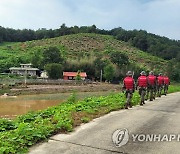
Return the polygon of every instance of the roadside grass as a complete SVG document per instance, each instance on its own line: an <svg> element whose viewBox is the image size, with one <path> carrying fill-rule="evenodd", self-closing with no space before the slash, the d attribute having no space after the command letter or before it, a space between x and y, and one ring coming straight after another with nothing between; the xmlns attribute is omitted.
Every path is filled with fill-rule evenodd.
<svg viewBox="0 0 180 154"><path fill-rule="evenodd" d="M171 85L170 84L168 91L168 93L180 92L180 84L174 85L175 84Z"/></svg>
<svg viewBox="0 0 180 154"><path fill-rule="evenodd" d="M20 116L13 120L0 119L0 153L4 154L13 153L24 153L28 152L28 148L33 145L39 142L46 140L54 134L62 132L70 132L74 130L72 129L82 123L86 123L95 118L99 117L112 111L118 110L123 108L126 100L123 93L112 93L107 96L89 97L79 101L76 101L76 95L72 94L70 98L66 102L62 103L57 106L51 107L45 110L34 112L30 112L24 115ZM139 104L140 98L136 91L133 96L132 103L134 106ZM180 91L180 86L171 85L169 91L170 92Z"/></svg>

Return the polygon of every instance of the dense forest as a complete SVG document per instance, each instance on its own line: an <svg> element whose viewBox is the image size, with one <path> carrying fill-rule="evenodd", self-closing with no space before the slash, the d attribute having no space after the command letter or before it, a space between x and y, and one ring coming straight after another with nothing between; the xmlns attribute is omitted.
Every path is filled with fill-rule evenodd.
<svg viewBox="0 0 180 154"><path fill-rule="evenodd" d="M95 25L89 26L85 26L77 27L79 26L68 27L64 24L63 24L57 29L50 29L48 30L44 28L36 30L25 29L21 30L17 30L10 28L5 28L0 26L0 43L5 42L22 42L34 40L38 40L46 38L52 38L60 36L73 34L82 33L94 33L98 34L111 35L115 37L116 39L121 40L127 42L131 45L138 48L143 51L150 53L153 55L160 57L166 60L170 60L175 58L175 59L179 61L180 59L180 40L172 40L166 37L162 37L154 34L148 33L144 30L131 30L127 31L120 27L119 28L115 28L111 30L106 30L97 28Z"/></svg>

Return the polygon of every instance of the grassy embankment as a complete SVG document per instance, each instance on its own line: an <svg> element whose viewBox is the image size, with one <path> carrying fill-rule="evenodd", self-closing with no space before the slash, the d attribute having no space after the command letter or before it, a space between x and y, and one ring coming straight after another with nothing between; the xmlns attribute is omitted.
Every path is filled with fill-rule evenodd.
<svg viewBox="0 0 180 154"><path fill-rule="evenodd" d="M83 100L77 101L74 94L70 97L68 101L61 104L57 106L48 108L48 109L36 112L31 112L25 115L19 116L16 120L11 121L4 119L0 119L0 153L22 153L27 152L28 148L29 147L41 141L45 140L52 135L61 132L69 132L73 130L73 128L83 123L88 122L94 118L99 117L112 111L122 109L125 103L125 98L123 93L116 94L112 93L107 96L93 97L87 98ZM134 106L138 104L140 99L138 94L135 92L132 102ZM180 91L180 85L176 86L170 86L169 92Z"/></svg>

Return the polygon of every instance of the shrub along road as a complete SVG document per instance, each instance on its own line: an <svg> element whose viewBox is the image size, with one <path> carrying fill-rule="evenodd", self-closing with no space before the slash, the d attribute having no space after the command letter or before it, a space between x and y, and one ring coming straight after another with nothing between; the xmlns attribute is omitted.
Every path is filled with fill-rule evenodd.
<svg viewBox="0 0 180 154"><path fill-rule="evenodd" d="M171 153L176 154L180 154L179 144L180 144L177 140L169 141L159 142L158 143L158 139L155 139L156 142L150 142L142 141L144 136L149 134L159 134L162 136L167 134L169 135L180 134L180 92L170 94L161 97L152 102L147 102L143 107L136 106L131 109L127 110L114 111L109 114L102 117L94 120L77 128L75 132L68 134L61 134L51 137L47 143L43 143L34 147L30 149L30 154L49 154L70 153L74 154L75 153L85 153L89 154L94 153L104 153L102 154L116 153L145 154L143 153L154 154L160 153L167 154ZM117 147L113 144L112 139L112 135L115 130L127 128L129 132L129 142L125 145L121 147ZM142 135L139 139L135 141L131 138L132 134L136 135L137 134Z"/></svg>

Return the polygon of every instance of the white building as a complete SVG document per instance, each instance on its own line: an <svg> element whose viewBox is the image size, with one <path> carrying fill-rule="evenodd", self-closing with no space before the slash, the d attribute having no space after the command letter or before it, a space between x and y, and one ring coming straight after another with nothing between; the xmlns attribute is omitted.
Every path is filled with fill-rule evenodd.
<svg viewBox="0 0 180 154"><path fill-rule="evenodd" d="M39 69L38 68L34 68L30 67L32 66L31 62L30 64L20 64L21 67L13 67L9 68L10 72L13 74L25 75L26 74L32 76L36 76L37 75L37 71L39 71Z"/></svg>
<svg viewBox="0 0 180 154"><path fill-rule="evenodd" d="M48 77L48 75L46 71L42 71L40 77L41 78L47 79Z"/></svg>

